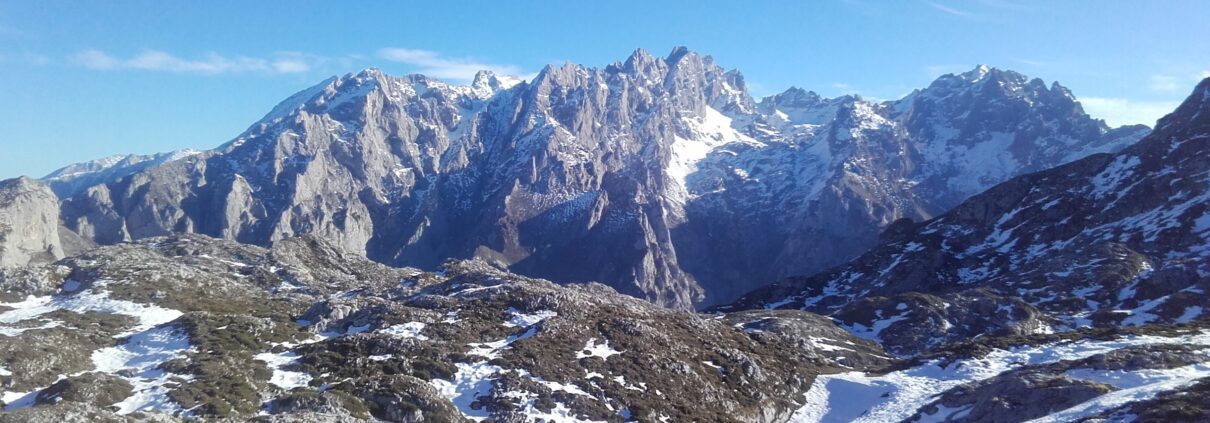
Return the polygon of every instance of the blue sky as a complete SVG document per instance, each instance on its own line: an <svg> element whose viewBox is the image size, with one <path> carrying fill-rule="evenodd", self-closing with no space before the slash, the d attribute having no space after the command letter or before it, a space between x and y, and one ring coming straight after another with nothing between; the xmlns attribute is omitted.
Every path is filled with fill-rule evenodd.
<svg viewBox="0 0 1210 423"><path fill-rule="evenodd" d="M391 74L423 72L459 83L480 67L521 75L534 73L547 63L573 62L601 66L624 59L637 47L662 55L678 44L714 57L724 67L741 69L755 95L769 95L797 85L829 96L852 93L875 99L895 99L945 73L961 72L983 63L1062 83L1072 89L1092 115L1116 123L1150 123L1176 105L1200 78L1210 76L1209 1L906 1L840 0L802 1L406 2L218 1L196 2L135 1L85 2L0 0L0 118L0 178L24 174L38 177L64 164L120 153L150 153L185 148L210 148L233 138L287 96L330 76L376 66Z"/></svg>

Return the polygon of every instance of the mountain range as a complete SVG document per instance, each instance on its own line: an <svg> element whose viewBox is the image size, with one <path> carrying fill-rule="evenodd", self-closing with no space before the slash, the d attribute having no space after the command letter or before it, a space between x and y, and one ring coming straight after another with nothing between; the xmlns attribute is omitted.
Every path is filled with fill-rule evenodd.
<svg viewBox="0 0 1210 423"><path fill-rule="evenodd" d="M726 302L778 278L814 273L842 263L876 244L879 229L900 218L928 220L997 183L1093 154L1120 150L1149 132L1145 126L1111 128L1086 114L1067 88L984 66L959 75L947 75L897 101L873 102L851 96L828 99L797 88L755 102L739 72L721 69L712 59L679 47L663 58L639 50L624 61L600 69L575 65L547 66L530 82L480 72L470 86L454 86L419 75L392 77L373 69L327 80L287 99L235 139L213 150L111 158L62 168L43 179L62 199L62 223L83 238L106 244L178 233L196 233L264 246L296 235L315 234L381 263L433 269L447 258L480 258L521 274L565 282L599 281L658 304L687 309Z"/></svg>
<svg viewBox="0 0 1210 423"><path fill-rule="evenodd" d="M1186 323L1199 318L1210 305L1204 294L1210 287L1210 147L1210 83L1208 79L1174 112L1160 120L1154 132L1119 153L1094 155L1059 167L1014 178L972 198L938 218L919 223L899 220L884 231L882 243L850 262L814 276L786 279L747 295L730 308L801 308L829 314L899 352L917 353L939 345L988 333L1023 333L1063 331L1083 327L1136 326L1151 322Z"/></svg>

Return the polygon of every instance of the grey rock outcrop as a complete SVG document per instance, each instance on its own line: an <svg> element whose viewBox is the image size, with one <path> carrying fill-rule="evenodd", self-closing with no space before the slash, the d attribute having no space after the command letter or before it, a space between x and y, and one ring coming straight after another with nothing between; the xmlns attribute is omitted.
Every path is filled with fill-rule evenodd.
<svg viewBox="0 0 1210 423"><path fill-rule="evenodd" d="M0 269L17 267L33 264L52 262L64 256L59 230L59 206L58 199L50 189L36 180L24 177L0 181Z"/></svg>

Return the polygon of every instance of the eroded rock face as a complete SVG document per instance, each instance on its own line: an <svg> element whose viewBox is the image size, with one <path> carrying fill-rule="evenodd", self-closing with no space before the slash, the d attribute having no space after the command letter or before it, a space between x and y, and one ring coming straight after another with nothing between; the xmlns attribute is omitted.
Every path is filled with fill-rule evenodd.
<svg viewBox="0 0 1210 423"><path fill-rule="evenodd" d="M59 210L58 199L50 189L38 181L29 178L21 177L0 182L0 269L51 262L63 257L64 253L59 237Z"/></svg>
<svg viewBox="0 0 1210 423"><path fill-rule="evenodd" d="M721 68L712 58L679 48L662 58L638 50L626 60L599 69L575 65L549 66L527 83L482 72L469 87L453 86L418 75L391 77L373 69L332 79L290 97L238 138L212 151L107 159L73 166L48 176L64 199L63 220L73 231L104 244L187 231L264 246L296 235L313 234L382 263L434 269L447 258L480 258L522 274L565 283L599 281L625 293L681 309L724 302L777 278L823 270L859 254L877 241L878 228L903 217L923 221L999 181L1097 152L1119 150L1147 131L1141 127L1113 130L1086 115L1066 90L1011 72L983 68L945 78L902 100L877 104L854 97L827 99L796 88L756 103L747 92L742 74Z"/></svg>
<svg viewBox="0 0 1210 423"><path fill-rule="evenodd" d="M894 224L880 245L850 263L813 276L788 279L749 294L727 310L738 308L800 308L837 316L844 321L896 335L899 339L883 338L889 350L912 355L932 346L984 331L1060 331L1083 327L1136 326L1153 322L1186 323L1206 316L1210 283L1210 147L1210 80L1203 81L1177 110L1161 120L1155 132L1120 153L1096 155L1052 169L1015 178L974 197L940 217L920 224ZM903 301L904 296L935 297L935 301ZM1000 300L969 303L980 297ZM888 304L904 305L900 311L891 310ZM918 333L922 336L900 337L905 333Z"/></svg>
<svg viewBox="0 0 1210 423"><path fill-rule="evenodd" d="M599 421L641 420L779 422L788 418L817 374L851 369L874 370L892 363L877 344L852 336L826 318L802 311L746 312L727 315L703 315L663 308L600 284L561 285L511 274L483 261L451 261L438 273L378 265L314 236L280 240L272 250L194 235L179 235L98 248L1 282L8 299L0 305L0 377L9 405L2 419L17 416L33 421L90 418L129 421L193 416L209 420L244 420L265 412L265 421L461 421L470 417L510 422L560 417Z"/></svg>

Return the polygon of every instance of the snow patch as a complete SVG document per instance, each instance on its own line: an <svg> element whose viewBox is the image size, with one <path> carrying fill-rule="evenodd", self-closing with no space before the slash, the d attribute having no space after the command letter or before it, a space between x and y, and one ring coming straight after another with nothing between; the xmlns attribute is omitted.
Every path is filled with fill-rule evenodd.
<svg viewBox="0 0 1210 423"><path fill-rule="evenodd" d="M590 338L583 348L576 355L577 359L582 359L592 357L599 357L604 360L608 360L609 357L615 355L623 353L608 346L608 339L599 344L597 342L597 338Z"/></svg>
<svg viewBox="0 0 1210 423"><path fill-rule="evenodd" d="M410 322L408 323L394 325L384 329L380 330L380 333L402 338L414 338L423 341L430 339L422 334L421 333L426 326L426 324L421 322Z"/></svg>
<svg viewBox="0 0 1210 423"><path fill-rule="evenodd" d="M133 387L133 395L115 404L118 414L127 414L135 412L152 411L171 413L182 408L168 397L169 385L175 379L189 380L192 376L170 374L159 368L164 363L172 359L184 358L187 353L194 351L186 334L177 328L166 326L140 332L131 336L121 345L101 349L93 352L91 358L96 371L117 375L127 380Z"/></svg>
<svg viewBox="0 0 1210 423"><path fill-rule="evenodd" d="M286 370L285 368L299 363L299 355L292 351L284 351L279 353L268 352L257 354L254 359L265 362L272 371L269 383L284 390L289 390L300 387L306 387L312 379L310 375L304 372Z"/></svg>
<svg viewBox="0 0 1210 423"><path fill-rule="evenodd" d="M548 310L543 310L532 313L522 313L515 309L510 307L506 311L513 315L502 324L508 327L528 327L543 321L549 318L557 316L556 312Z"/></svg>

